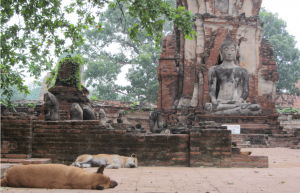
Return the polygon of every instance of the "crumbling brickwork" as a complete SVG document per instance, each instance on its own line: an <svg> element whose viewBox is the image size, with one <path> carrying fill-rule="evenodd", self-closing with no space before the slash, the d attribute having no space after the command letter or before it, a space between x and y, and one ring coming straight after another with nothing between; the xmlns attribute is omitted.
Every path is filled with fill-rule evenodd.
<svg viewBox="0 0 300 193"><path fill-rule="evenodd" d="M49 89L48 92L52 93L57 99L59 103L59 109L64 116L62 117L66 117L65 114L65 112L67 112L67 120L71 119L70 118L70 113L69 113L71 106L74 103L78 103L79 105L86 104L84 105L89 105L90 104L90 100L88 98L89 92L85 87L81 86L81 90L78 90L80 89L75 87L61 86L56 86ZM45 108L41 107L41 115L37 118L41 119L44 119L44 109ZM66 118L63 118L64 121Z"/></svg>
<svg viewBox="0 0 300 193"><path fill-rule="evenodd" d="M162 52L159 61L160 64L157 69L158 74L159 88L158 101L157 106L158 104L158 110L161 111L162 103L166 109L170 111L177 97L178 87L178 79L179 69L176 64L175 55L175 50L176 40L174 35L168 35L167 37L163 38L162 43Z"/></svg>
<svg viewBox="0 0 300 193"><path fill-rule="evenodd" d="M206 167L231 167L231 131L224 129L203 129L197 132L190 132L190 166L193 167L205 166Z"/></svg>
<svg viewBox="0 0 300 193"><path fill-rule="evenodd" d="M52 158L54 163L60 163L69 164L73 162L79 154L97 154L101 153L118 154L125 156L130 156L133 152L137 155L140 166L188 166L188 147L189 135L148 135L128 133L126 130L107 130L100 127L98 121L61 121L53 122L35 121L33 128L33 134L34 138L33 145L33 157L46 158Z"/></svg>
<svg viewBox="0 0 300 193"><path fill-rule="evenodd" d="M275 108L276 88L278 77L277 66L273 54L273 49L267 40L262 38L263 32L263 24L260 20L258 14L261 7L261 0L239 0L235 1L229 0L193 0L189 1L183 0L177 0L177 6L185 6L187 10L191 11L197 16L194 29L197 33L197 38L192 40L184 39L183 32L174 27L173 35L168 36L163 39L163 48L158 68L158 77L160 86L157 110L163 112L164 122L168 124L176 124L175 120L171 114L179 114L204 115L208 113L203 108L205 103L211 103L209 93L208 71L210 68L220 64L220 56L219 48L229 32L238 49L235 64L247 70L249 74L249 95L246 102L260 105L261 109L261 113L247 123L243 123L244 131L248 133L262 132L263 133L280 133L279 128L279 124L274 120L279 116ZM215 117L214 121L220 123L219 118ZM228 123L232 122L233 117L227 119ZM198 120L190 120L191 124ZM245 114L243 120L248 118ZM263 120L261 124L259 120Z"/></svg>
<svg viewBox="0 0 300 193"><path fill-rule="evenodd" d="M300 129L295 129L295 131L291 134L248 134L232 135L232 140L236 142L237 142L237 147L245 148L249 147L250 148L269 148L284 147L288 147L292 149L300 149L300 138L299 133L300 135Z"/></svg>
<svg viewBox="0 0 300 193"><path fill-rule="evenodd" d="M9 159L18 158L26 159L31 158L51 158L53 163L71 164L79 154L96 154L100 153L117 154L125 156L130 156L133 152L137 155L140 166L195 166L218 167L239 167L232 164L233 155L240 155L240 152L235 150L231 147L231 132L222 127L210 128L205 127L201 130L193 131L187 134L179 134L175 135L169 134L142 134L124 130L125 126L124 124L113 125L116 130L108 130L103 126L99 126L99 121L45 121L37 120L31 117L21 116L14 116L7 114L2 117L1 125L2 123L1 146L1 157L6 163ZM297 136L293 142L295 148L299 143L300 135ZM264 162L261 166L255 165L255 167L266 167ZM253 167L248 159L247 163L249 167ZM253 156L254 160L260 159ZM243 163L243 160L238 161Z"/></svg>
<svg viewBox="0 0 300 193"><path fill-rule="evenodd" d="M1 157L4 158L17 158L16 156L11 157L10 155L21 154L25 156L24 158L30 158L32 151L32 121L37 119L33 116L19 116L23 113L7 113L5 116L1 115Z"/></svg>

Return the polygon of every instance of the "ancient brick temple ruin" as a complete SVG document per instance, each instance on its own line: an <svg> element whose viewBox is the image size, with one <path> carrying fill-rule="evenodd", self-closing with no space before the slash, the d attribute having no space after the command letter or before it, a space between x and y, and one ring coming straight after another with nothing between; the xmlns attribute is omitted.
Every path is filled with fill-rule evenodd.
<svg viewBox="0 0 300 193"><path fill-rule="evenodd" d="M241 125L241 134L251 133L272 134L280 133L279 122L277 122L278 114L275 108L276 87L278 79L277 65L273 57L273 49L267 40L262 38L263 32L263 24L258 16L261 6L262 0L177 0L177 5L184 6L189 10L193 12L197 17L194 28L197 33L197 38L193 40L185 39L183 32L175 28L173 34L163 38L163 46L157 70L159 82L160 83L157 110L163 113L164 121L171 126L176 125L176 116L180 114L189 115L188 124L192 125L197 122L202 121L214 121L218 123L229 124L237 124ZM247 70L249 74L249 95L246 102L259 105L261 109L260 115L241 115L231 116L227 114L217 115L205 111L204 107L206 103L211 103L209 92L209 76L208 71L212 67L220 64L220 56L219 48L226 37L228 32L231 37L238 48L237 57L235 64Z"/></svg>
<svg viewBox="0 0 300 193"><path fill-rule="evenodd" d="M38 108L42 113L39 117L10 112L1 114L1 162L17 162L15 158L24 161L29 158L51 159L55 163L71 164L80 154L96 154L103 153L129 156L135 152L139 161L139 166L185 166L196 167L200 166L211 167L268 167L268 156L253 156L246 152L240 152L240 147L283 147L300 148L300 129L296 130L292 133L286 134L282 131L277 120L278 114L275 109L275 94L278 77L277 67L273 57L273 49L267 40L262 39L263 25L258 16L262 0L177 0L177 5L184 6L195 14L197 18L194 26L197 33L197 40L186 40L183 33L175 28L173 34L163 38L163 46L157 70L159 82L159 97L156 111L159 116L159 121L164 121L164 129L156 133L150 133L149 114L149 110L156 107L136 109L124 116L129 123L142 125L148 133L137 132L128 129L125 123L116 122L119 110L132 111L131 103L125 104L115 101L91 103L87 97L88 92L83 86L81 90L74 85L66 85L58 79L55 87L48 90L58 99L60 114L60 120L54 121L44 121L43 106ZM233 63L233 59L224 58L224 50L222 46L225 39L230 39L230 46L235 45L234 49L236 58L234 69L244 69L244 75L248 77L241 81L248 83L246 101L238 99L238 102L227 101L215 104L211 94L212 70L223 65L222 59ZM99 120L70 120L70 108L73 103L90 105L94 111L104 110L111 121L115 123L114 129L108 129L99 125ZM241 134L234 135L225 127L220 124L241 125ZM67 73L73 64L66 64L59 76L63 79L67 79L71 76ZM230 114L233 110L228 108L235 107L243 114ZM249 115L244 113L250 107ZM166 132L169 127L173 134ZM236 88L238 94L240 88Z"/></svg>
<svg viewBox="0 0 300 193"><path fill-rule="evenodd" d="M76 73L74 69L79 67L77 65L71 62L67 62L63 65L60 65L58 71L57 78L53 87L51 87L48 91L54 95L57 99L59 102L59 107L61 116L61 120L69 120L70 118L70 113L69 111L73 103L77 103L80 105L88 105L90 104L90 100L88 98L89 92L82 84L80 88L78 87L79 79L74 77L76 77ZM44 119L44 109L42 106L41 110L41 114L38 119ZM69 81L64 81L64 80L68 80Z"/></svg>

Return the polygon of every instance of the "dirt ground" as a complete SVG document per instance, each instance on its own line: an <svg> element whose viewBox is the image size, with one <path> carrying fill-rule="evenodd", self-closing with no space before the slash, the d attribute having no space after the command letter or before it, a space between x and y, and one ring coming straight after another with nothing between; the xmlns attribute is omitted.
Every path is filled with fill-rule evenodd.
<svg viewBox="0 0 300 193"><path fill-rule="evenodd" d="M104 173L112 179L117 181L119 185L112 189L101 190L103 193L148 192L159 192L163 193L167 192L190 193L240 193L300 193L300 149L274 148L246 148L241 151L252 151L252 155L264 155L269 157L269 168L218 168L166 167L141 167L130 169L105 170ZM80 190L58 189L60 190L48 189L10 188L3 187L1 192L6 193L41 193L45 192L50 193L92 193L100 190ZM95 172L97 168L87 168L88 171Z"/></svg>

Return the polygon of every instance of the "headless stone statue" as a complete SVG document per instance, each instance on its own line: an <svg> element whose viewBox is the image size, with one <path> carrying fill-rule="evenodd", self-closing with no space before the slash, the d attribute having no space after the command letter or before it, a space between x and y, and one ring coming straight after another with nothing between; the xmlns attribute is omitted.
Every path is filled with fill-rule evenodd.
<svg viewBox="0 0 300 193"><path fill-rule="evenodd" d="M172 129L171 130L172 134L187 134L188 131L187 126L187 117L183 115L179 115L178 117L177 115L177 125Z"/></svg>
<svg viewBox="0 0 300 193"><path fill-rule="evenodd" d="M70 109L70 120L83 120L83 111L78 103L73 103Z"/></svg>
<svg viewBox="0 0 300 193"><path fill-rule="evenodd" d="M124 113L123 112L125 111L121 110L120 109L119 114L117 120L118 123L123 123L123 115Z"/></svg>
<svg viewBox="0 0 300 193"><path fill-rule="evenodd" d="M114 129L110 124L106 123L106 114L104 110L102 109L100 109L99 112L99 125L101 126L105 126L107 130L108 129Z"/></svg>
<svg viewBox="0 0 300 193"><path fill-rule="evenodd" d="M101 126L106 125L106 114L104 110L102 109L100 109L99 112L99 125Z"/></svg>
<svg viewBox="0 0 300 193"><path fill-rule="evenodd" d="M163 121L161 113L159 112L154 111L150 111L149 115L150 127L150 132L155 133L160 133L163 129Z"/></svg>
<svg viewBox="0 0 300 193"><path fill-rule="evenodd" d="M83 120L96 120L96 117L94 111L87 105L82 105L83 115Z"/></svg>
<svg viewBox="0 0 300 193"><path fill-rule="evenodd" d="M48 92L44 94L44 101L45 101L44 105L45 121L56 121L60 119L59 106L59 104L57 98L52 94Z"/></svg>
<svg viewBox="0 0 300 193"><path fill-rule="evenodd" d="M230 36L229 30L227 36L222 44L220 50L220 56L222 64L209 68L209 95L212 103L205 103L205 111L211 111L215 114L246 115L253 115L260 114L260 106L257 104L252 104L244 102L248 98L249 92L249 75L247 70L234 64L236 57L237 50L236 45Z"/></svg>

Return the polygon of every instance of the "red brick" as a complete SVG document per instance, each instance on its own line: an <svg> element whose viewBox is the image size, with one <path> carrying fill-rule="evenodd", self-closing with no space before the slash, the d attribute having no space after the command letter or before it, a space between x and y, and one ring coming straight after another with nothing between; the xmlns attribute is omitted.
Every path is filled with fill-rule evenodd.
<svg viewBox="0 0 300 193"><path fill-rule="evenodd" d="M182 152L179 152L174 154L177 156L187 156L187 154Z"/></svg>
<svg viewBox="0 0 300 193"><path fill-rule="evenodd" d="M34 129L34 133L42 133L46 131L43 129Z"/></svg>
<svg viewBox="0 0 300 193"><path fill-rule="evenodd" d="M118 134L125 134L126 132L126 130L115 130L115 133Z"/></svg>
<svg viewBox="0 0 300 193"><path fill-rule="evenodd" d="M222 154L227 155L231 155L231 152L222 152Z"/></svg>
<svg viewBox="0 0 300 193"><path fill-rule="evenodd" d="M173 164L173 162L157 162L157 165L160 166L172 166Z"/></svg>
<svg viewBox="0 0 300 193"><path fill-rule="evenodd" d="M193 151L199 151L199 147L190 147L190 150Z"/></svg>
<svg viewBox="0 0 300 193"><path fill-rule="evenodd" d="M173 161L183 161L187 160L187 158L172 158Z"/></svg>
<svg viewBox="0 0 300 193"><path fill-rule="evenodd" d="M27 159L8 159L8 161L6 162L13 163L20 163L25 160Z"/></svg>
<svg viewBox="0 0 300 193"><path fill-rule="evenodd" d="M1 158L1 163L7 163L8 161L9 160L5 158Z"/></svg>
<svg viewBox="0 0 300 193"><path fill-rule="evenodd" d="M180 144L179 147L187 147L187 144Z"/></svg>
<svg viewBox="0 0 300 193"><path fill-rule="evenodd" d="M15 154L5 154L5 158L25 158L25 160L28 156L29 155Z"/></svg>

